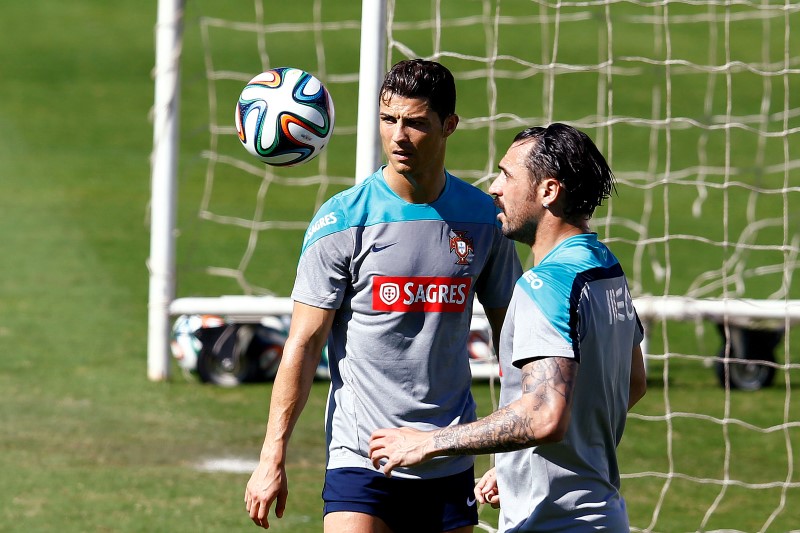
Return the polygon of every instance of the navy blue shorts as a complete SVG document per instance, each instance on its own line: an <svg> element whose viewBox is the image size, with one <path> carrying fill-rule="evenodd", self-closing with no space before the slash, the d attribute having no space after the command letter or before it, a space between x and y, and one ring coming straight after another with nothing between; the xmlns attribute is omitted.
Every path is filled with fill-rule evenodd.
<svg viewBox="0 0 800 533"><path fill-rule="evenodd" d="M478 509L474 495L475 478L473 468L453 476L431 479L411 479L394 476L387 478L384 474L363 468L338 468L326 471L322 497L324 501L324 514L341 511L364 513L381 518L394 532L438 533L478 523Z"/></svg>

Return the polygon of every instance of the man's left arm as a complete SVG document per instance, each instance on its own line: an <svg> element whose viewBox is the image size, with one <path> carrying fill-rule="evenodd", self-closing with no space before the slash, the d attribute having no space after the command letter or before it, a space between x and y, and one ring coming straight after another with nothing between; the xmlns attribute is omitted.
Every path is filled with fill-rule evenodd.
<svg viewBox="0 0 800 533"><path fill-rule="evenodd" d="M563 439L569 425L574 386L577 378L578 364L574 359L559 357L546 357L532 360L522 367L522 395L519 399L476 422L425 432L409 428L381 429L374 432L370 440L370 458L377 469L383 463L384 473L388 476L395 467L419 464L437 456L448 455L474 455L513 451L544 443L557 442Z"/></svg>
<svg viewBox="0 0 800 533"><path fill-rule="evenodd" d="M500 308L484 308L484 312L492 330L492 340L494 349L496 354L499 354L500 335L501 331L507 311L507 307Z"/></svg>

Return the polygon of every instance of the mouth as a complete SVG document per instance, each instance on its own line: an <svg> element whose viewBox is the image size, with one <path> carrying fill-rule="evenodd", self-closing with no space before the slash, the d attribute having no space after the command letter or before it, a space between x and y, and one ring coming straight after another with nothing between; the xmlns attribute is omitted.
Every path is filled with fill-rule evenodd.
<svg viewBox="0 0 800 533"><path fill-rule="evenodd" d="M494 203L496 207L499 211L496 215L496 220L497 220L502 223L505 216L505 212L503 206L496 198Z"/></svg>
<svg viewBox="0 0 800 533"><path fill-rule="evenodd" d="M396 150L392 152L392 154L396 159L401 160L406 160L410 159L413 155L409 152L400 150Z"/></svg>

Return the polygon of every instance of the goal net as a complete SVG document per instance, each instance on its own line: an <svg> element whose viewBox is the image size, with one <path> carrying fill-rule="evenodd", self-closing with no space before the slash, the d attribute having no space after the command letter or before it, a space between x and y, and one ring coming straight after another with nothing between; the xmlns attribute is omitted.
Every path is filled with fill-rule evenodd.
<svg viewBox="0 0 800 533"><path fill-rule="evenodd" d="M800 316L796 283L800 235L800 1L624 1L438 0L407 2L385 0L385 68L406 57L440 60L457 79L459 127L448 143L447 168L451 173L486 189L511 138L523 128L557 121L574 125L592 136L617 177L617 193L595 215L591 226L620 258L647 329L648 401L633 411L619 454L633 531L787 531L800 527L800 420L798 340L791 326ZM182 62L180 157L177 210L174 314L224 309L241 314L273 295L276 312L285 312L305 228L320 203L357 180L356 159L361 32L377 31L361 21L361 5L347 0L256 1L252 2L190 2L186 7ZM300 167L272 168L259 163L242 148L235 133L233 112L241 87L259 71L284 65L305 69L324 82L336 105L336 128L328 148L316 159ZM520 249L524 261L530 267L530 253Z"/></svg>

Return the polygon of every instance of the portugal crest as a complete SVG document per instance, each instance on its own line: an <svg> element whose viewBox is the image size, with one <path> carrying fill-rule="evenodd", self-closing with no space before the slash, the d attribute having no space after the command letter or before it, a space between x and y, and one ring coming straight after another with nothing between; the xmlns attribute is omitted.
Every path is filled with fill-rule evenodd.
<svg viewBox="0 0 800 533"><path fill-rule="evenodd" d="M396 283L384 283L380 286L379 293L379 298L385 305L390 306L397 302L400 297L400 286Z"/></svg>
<svg viewBox="0 0 800 533"><path fill-rule="evenodd" d="M457 260L455 264L460 265L469 265L469 256L473 251L473 239L466 236L467 231L459 231L453 230L454 236L449 239L450 251L455 253L457 256Z"/></svg>

